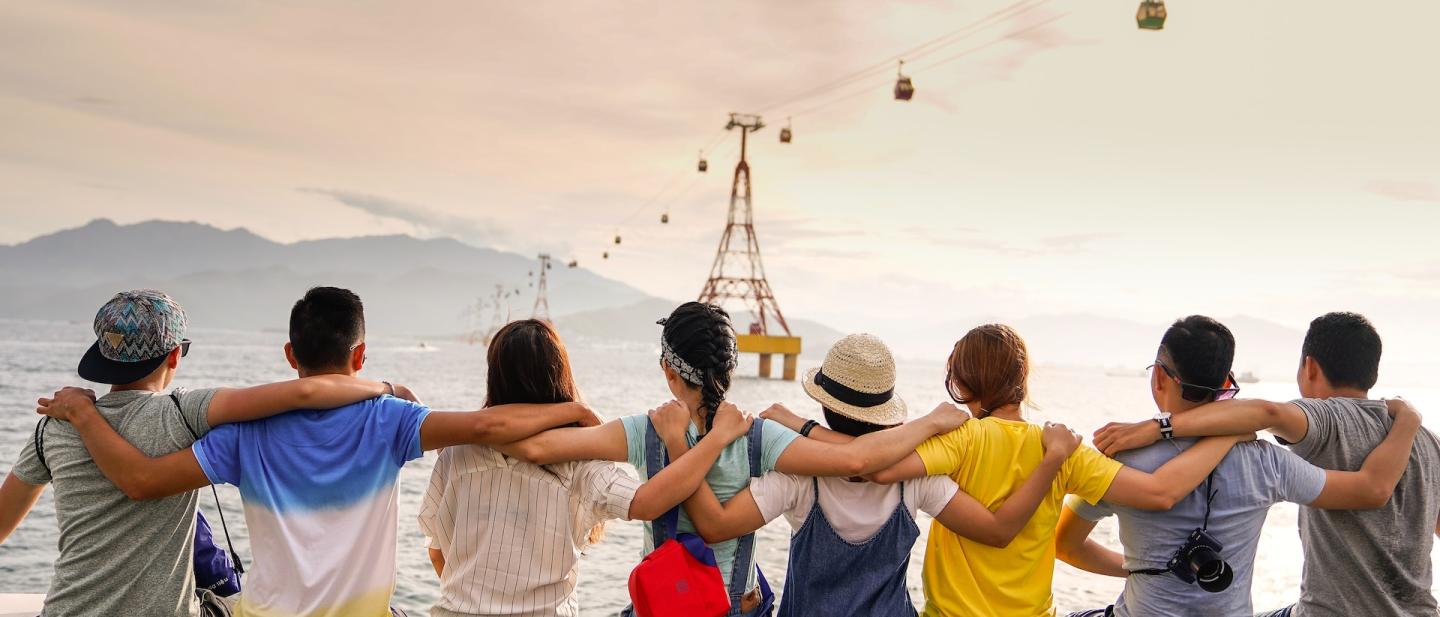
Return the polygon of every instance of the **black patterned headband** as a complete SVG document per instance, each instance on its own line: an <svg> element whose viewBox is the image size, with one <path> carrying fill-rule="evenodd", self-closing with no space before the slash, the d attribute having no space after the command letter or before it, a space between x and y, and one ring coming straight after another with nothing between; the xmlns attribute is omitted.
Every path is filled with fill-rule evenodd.
<svg viewBox="0 0 1440 617"><path fill-rule="evenodd" d="M698 387L704 384L703 374L678 355L662 337L662 360L682 377L683 380Z"/></svg>

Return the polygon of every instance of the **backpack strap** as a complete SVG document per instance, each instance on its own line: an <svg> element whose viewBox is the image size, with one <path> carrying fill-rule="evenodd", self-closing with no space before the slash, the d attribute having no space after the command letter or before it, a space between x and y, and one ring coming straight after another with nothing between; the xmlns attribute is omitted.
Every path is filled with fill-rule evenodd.
<svg viewBox="0 0 1440 617"><path fill-rule="evenodd" d="M753 567L755 534L753 532L738 538L729 589L732 598L737 598L748 592L747 584L750 571ZM747 449L750 477L755 478L763 475L762 460L762 441L764 420L756 419L751 425L747 435Z"/></svg>
<svg viewBox="0 0 1440 617"><path fill-rule="evenodd" d="M238 574L244 574L243 565L230 537L222 508L218 498L218 491L213 483L211 483L212 493L222 526L222 531L225 536L231 559ZM199 437L197 432L190 424L183 410L180 396L178 391L172 391L169 395L176 407L183 425L192 436L192 441L198 441Z"/></svg>
<svg viewBox="0 0 1440 617"><path fill-rule="evenodd" d="M49 466L44 453L44 431L51 419L49 416L45 416L38 422L33 435L33 440L38 461L46 469L47 473L53 473Z"/></svg>
<svg viewBox="0 0 1440 617"><path fill-rule="evenodd" d="M645 457L647 481L659 474L670 462L668 452L665 448L652 421L647 417L647 424L645 440ZM666 540L674 538L678 531L678 520L681 506L678 504L673 508L651 522L654 549Z"/></svg>

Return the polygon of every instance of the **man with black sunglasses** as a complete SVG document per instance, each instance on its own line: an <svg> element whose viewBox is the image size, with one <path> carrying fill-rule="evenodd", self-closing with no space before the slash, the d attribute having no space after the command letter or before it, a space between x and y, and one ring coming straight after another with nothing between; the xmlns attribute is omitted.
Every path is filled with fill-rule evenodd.
<svg viewBox="0 0 1440 617"><path fill-rule="evenodd" d="M1299 602L1270 614L1276 617L1308 617L1354 615L1405 617L1440 615L1431 587L1433 533L1440 533L1440 484L1433 472L1440 464L1440 440L1423 428L1406 454L1409 460L1394 492L1396 497L1375 510L1343 512L1301 507L1299 517L1305 558ZM1369 390L1377 383L1382 341L1373 326L1363 315L1335 311L1312 320L1304 339L1296 382L1303 398L1289 403L1254 400L1228 401L1173 420L1174 436L1220 435L1267 430L1297 455L1314 464L1331 469L1354 469L1370 451L1401 427L1401 417L1390 418L1386 402L1370 399ZM1107 454L1146 446L1162 438L1153 422L1108 425L1096 433L1096 445Z"/></svg>
<svg viewBox="0 0 1440 617"><path fill-rule="evenodd" d="M1269 506L1284 500L1319 508L1377 508L1386 502L1403 472L1420 419L1409 406L1396 401L1395 429L1364 460L1358 471L1326 471L1267 441L1236 444L1203 484L1168 512L1142 511L1102 501L1095 505L1072 499L1060 516L1056 541L1058 558L1080 569L1126 579L1124 590L1113 606L1072 615L1087 617L1250 615L1252 611L1250 589L1256 549ZM1211 413L1213 401L1232 398L1239 392L1230 371L1236 342L1227 327L1208 317L1192 316L1177 321L1163 336L1150 376L1151 394L1161 413L1146 423L1164 437L1160 442L1115 457L1126 465L1147 471L1158 468L1197 441L1173 433L1174 424ZM1098 520L1113 515L1119 518L1123 555L1087 539Z"/></svg>

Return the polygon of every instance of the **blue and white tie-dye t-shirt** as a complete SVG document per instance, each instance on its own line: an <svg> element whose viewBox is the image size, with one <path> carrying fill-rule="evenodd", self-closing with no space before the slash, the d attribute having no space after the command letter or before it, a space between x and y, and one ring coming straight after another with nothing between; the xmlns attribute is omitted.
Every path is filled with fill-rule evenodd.
<svg viewBox="0 0 1440 617"><path fill-rule="evenodd" d="M390 615L389 606L395 583L398 476L403 463L421 457L420 428L430 409L396 398L384 396L330 411L297 411L263 420L217 427L193 445L196 458L212 483L228 483L241 488L255 569L247 574L237 614L246 617L384 617Z"/></svg>

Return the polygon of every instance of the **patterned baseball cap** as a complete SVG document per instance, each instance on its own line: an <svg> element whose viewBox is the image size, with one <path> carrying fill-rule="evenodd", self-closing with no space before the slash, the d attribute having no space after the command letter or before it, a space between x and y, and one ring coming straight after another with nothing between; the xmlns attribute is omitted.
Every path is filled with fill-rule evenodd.
<svg viewBox="0 0 1440 617"><path fill-rule="evenodd" d="M180 343L187 327L187 318L184 309L165 293L155 290L132 290L118 293L99 310L93 323L97 340L86 353L78 367L79 376L89 381L108 384L124 384L136 382L153 372Z"/></svg>

